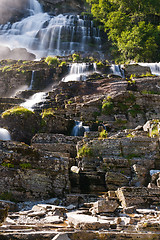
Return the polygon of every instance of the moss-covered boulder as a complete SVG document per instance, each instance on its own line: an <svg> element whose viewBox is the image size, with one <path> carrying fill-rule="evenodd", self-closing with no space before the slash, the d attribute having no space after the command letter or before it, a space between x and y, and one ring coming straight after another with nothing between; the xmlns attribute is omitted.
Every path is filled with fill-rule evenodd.
<svg viewBox="0 0 160 240"><path fill-rule="evenodd" d="M29 143L31 139L34 135L40 128L41 123L41 119L40 116L29 110L23 107L19 106L17 107L16 107L9 109L2 113L2 122L3 126L7 128L10 131L12 140L24 142Z"/></svg>

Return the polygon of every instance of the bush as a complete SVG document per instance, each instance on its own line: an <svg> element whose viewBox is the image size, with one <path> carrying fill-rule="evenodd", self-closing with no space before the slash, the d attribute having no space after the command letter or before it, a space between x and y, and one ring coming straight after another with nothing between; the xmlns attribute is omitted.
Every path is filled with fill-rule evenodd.
<svg viewBox="0 0 160 240"><path fill-rule="evenodd" d="M49 65L54 65L52 66L57 67L59 64L59 59L56 57L48 56L45 60L45 62Z"/></svg>
<svg viewBox="0 0 160 240"><path fill-rule="evenodd" d="M80 55L75 53L72 55L73 62L78 62L80 59Z"/></svg>
<svg viewBox="0 0 160 240"><path fill-rule="evenodd" d="M99 138L102 139L106 139L108 135L107 131L106 130L102 130L99 134Z"/></svg>
<svg viewBox="0 0 160 240"><path fill-rule="evenodd" d="M78 154L77 156L80 157L88 157L86 156L90 157L88 156L93 156L93 153L91 148L86 145L83 145L82 148L79 149Z"/></svg>
<svg viewBox="0 0 160 240"><path fill-rule="evenodd" d="M102 107L102 113L107 115L111 115L109 114L113 113L113 111L114 105L111 98L107 98L107 100L103 100Z"/></svg>

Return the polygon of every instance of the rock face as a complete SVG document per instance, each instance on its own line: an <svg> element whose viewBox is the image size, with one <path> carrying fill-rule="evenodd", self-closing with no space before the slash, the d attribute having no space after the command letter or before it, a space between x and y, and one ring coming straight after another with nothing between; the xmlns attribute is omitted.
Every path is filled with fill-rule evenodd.
<svg viewBox="0 0 160 240"><path fill-rule="evenodd" d="M121 203L123 208L134 206L141 208L142 207L150 208L150 205L158 205L160 200L160 191L159 189L149 188L130 188L124 187L117 190L117 195Z"/></svg>
<svg viewBox="0 0 160 240"><path fill-rule="evenodd" d="M5 206L6 205L1 202L0 205L0 225L2 225L6 218L8 214L8 208L9 207Z"/></svg>
<svg viewBox="0 0 160 240"><path fill-rule="evenodd" d="M72 13L76 14L80 13L85 10L84 2L81 0L75 0L71 1L71 0L40 0L40 2L42 5L45 11L55 13L53 14L59 15L57 14L68 13Z"/></svg>
<svg viewBox="0 0 160 240"><path fill-rule="evenodd" d="M60 157L52 155L51 152L39 151L26 145L21 143L5 142L0 141L0 147L1 151L0 152L1 163L0 170L1 174L0 187L1 196L4 196L10 200L22 201L32 199L37 199L48 198L52 196L62 196L66 192L68 192L70 188L68 170L69 172L69 159L66 157Z"/></svg>

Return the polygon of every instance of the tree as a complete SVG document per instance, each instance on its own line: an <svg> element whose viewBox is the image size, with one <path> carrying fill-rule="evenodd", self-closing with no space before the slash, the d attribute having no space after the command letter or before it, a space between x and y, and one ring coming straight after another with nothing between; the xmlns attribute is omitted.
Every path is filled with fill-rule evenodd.
<svg viewBox="0 0 160 240"><path fill-rule="evenodd" d="M160 60L160 26L158 26L158 22L160 22L160 0L86 0L91 6L91 11L94 17L103 24L105 32L107 31L109 39L112 41L113 45L117 50L117 56L121 56L121 60L126 60L147 61L151 61Z"/></svg>

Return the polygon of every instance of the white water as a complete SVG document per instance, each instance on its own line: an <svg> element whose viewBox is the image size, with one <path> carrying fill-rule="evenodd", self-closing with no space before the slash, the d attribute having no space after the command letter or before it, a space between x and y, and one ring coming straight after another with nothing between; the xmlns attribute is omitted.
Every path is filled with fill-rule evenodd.
<svg viewBox="0 0 160 240"><path fill-rule="evenodd" d="M121 77L124 78L124 72L120 65L118 65L112 64L111 66L111 70L113 74Z"/></svg>
<svg viewBox="0 0 160 240"><path fill-rule="evenodd" d="M84 136L84 132L89 132L90 131L89 126L83 126L83 123L78 121L77 122L76 120L75 125L73 128L71 135L74 136Z"/></svg>
<svg viewBox="0 0 160 240"><path fill-rule="evenodd" d="M44 92L39 92L35 94L28 99L23 103L20 105L23 106L23 107L28 109L30 110L34 110L34 109L38 103L45 102L46 100L46 93Z"/></svg>
<svg viewBox="0 0 160 240"><path fill-rule="evenodd" d="M35 72L33 69L32 73L31 82L29 87L28 90L32 90L34 80L34 76Z"/></svg>
<svg viewBox="0 0 160 240"><path fill-rule="evenodd" d="M93 72L97 71L96 70L96 63L93 63L91 67L89 64L85 63L74 63L70 66L70 70L68 75L62 79L63 82L74 81L81 81L79 80L83 81L86 80L86 77Z"/></svg>
<svg viewBox="0 0 160 240"><path fill-rule="evenodd" d="M160 63L138 63L139 65L144 66L150 67L151 72L153 75L160 76Z"/></svg>
<svg viewBox="0 0 160 240"><path fill-rule="evenodd" d="M3 128L0 128L0 140L6 141L11 140L11 137L9 131Z"/></svg>
<svg viewBox="0 0 160 240"><path fill-rule="evenodd" d="M74 52L85 52L90 50L92 43L95 51L99 51L101 48L101 40L99 30L93 26L93 22L89 20L85 19L81 19L81 17L77 15L60 15L53 17L48 14L43 12L41 6L37 0L30 0L30 4L29 8L30 16L27 17L18 22L12 24L8 23L4 25L0 25L0 45L7 46L12 49L17 48L26 48L30 52L36 54L37 58L44 57L48 55L65 55L70 54Z"/></svg>

